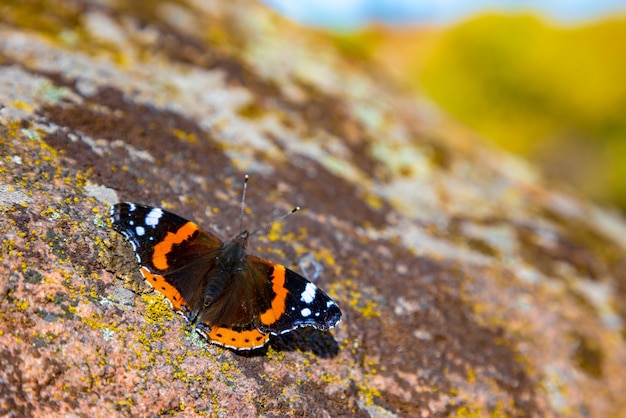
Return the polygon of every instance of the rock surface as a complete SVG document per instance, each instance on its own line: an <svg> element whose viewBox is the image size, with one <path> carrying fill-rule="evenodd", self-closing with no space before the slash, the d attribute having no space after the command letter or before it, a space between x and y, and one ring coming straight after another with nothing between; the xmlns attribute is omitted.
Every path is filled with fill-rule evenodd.
<svg viewBox="0 0 626 418"><path fill-rule="evenodd" d="M626 413L626 222L570 193L548 186L529 165L482 143L476 135L435 111L423 99L406 97L381 73L343 58L325 37L284 21L253 1L140 2L27 0L0 4L0 415L23 416L209 415L214 416L618 416ZM330 333L302 330L274 339L266 350L242 356L204 342L141 282L130 248L109 228L108 205L122 199L168 208L227 238L237 232L242 173L250 173L247 225L260 225L297 204L307 209L251 242L250 252L304 272L338 301L345 319Z"/></svg>

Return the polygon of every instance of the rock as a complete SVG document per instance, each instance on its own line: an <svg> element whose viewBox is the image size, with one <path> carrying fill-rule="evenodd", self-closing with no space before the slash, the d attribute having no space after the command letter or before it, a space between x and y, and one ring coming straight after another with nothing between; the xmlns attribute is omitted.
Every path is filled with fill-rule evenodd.
<svg viewBox="0 0 626 418"><path fill-rule="evenodd" d="M252 1L169 3L128 3L44 0L7 3L0 7L0 232L0 415L94 415L335 416L618 416L626 411L626 297L626 223L618 216L546 183L530 165L482 143L471 131L454 123L419 98L403 96L386 76L347 61L324 36L290 24ZM316 284L336 298L345 318L331 334L305 329L274 338L267 349L244 356L206 343L141 282L131 250L108 224L108 205L122 199L168 208L227 238L238 232L241 183L245 172L251 175L246 226L260 225L298 204L306 209L251 241L249 251L297 270L299 264L314 267Z"/></svg>

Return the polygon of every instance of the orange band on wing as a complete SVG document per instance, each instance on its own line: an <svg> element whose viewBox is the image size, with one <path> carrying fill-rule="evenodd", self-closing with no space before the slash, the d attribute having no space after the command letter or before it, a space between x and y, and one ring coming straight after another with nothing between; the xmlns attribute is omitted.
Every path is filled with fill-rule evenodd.
<svg viewBox="0 0 626 418"><path fill-rule="evenodd" d="M152 263L157 269L164 270L169 267L167 256L171 251L173 246L181 243L190 238L199 231L199 227L194 222L187 222L174 233L168 232L164 239L153 247Z"/></svg>
<svg viewBox="0 0 626 418"><path fill-rule="evenodd" d="M271 303L271 307L266 311L260 314L260 321L265 325L270 325L274 323L282 316L286 309L286 299L288 292L287 288L285 286L285 266L275 264L273 265L272 288L275 295Z"/></svg>
<svg viewBox="0 0 626 418"><path fill-rule="evenodd" d="M214 343L227 347L238 349L250 349L259 348L265 345L269 338L269 335L262 333L256 329L238 331L231 329L214 326L210 326L210 331L206 336Z"/></svg>
<svg viewBox="0 0 626 418"><path fill-rule="evenodd" d="M153 286L155 290L164 295L171 303L172 307L178 310L182 310L182 306L186 306L186 302L177 290L172 285L167 282L163 276L159 275L154 275L144 267L141 267L140 271L148 283Z"/></svg>

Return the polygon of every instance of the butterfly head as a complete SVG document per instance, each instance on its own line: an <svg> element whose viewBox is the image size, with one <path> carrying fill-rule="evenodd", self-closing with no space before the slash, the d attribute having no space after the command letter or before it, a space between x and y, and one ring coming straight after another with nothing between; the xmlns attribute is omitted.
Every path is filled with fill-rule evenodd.
<svg viewBox="0 0 626 418"><path fill-rule="evenodd" d="M230 241L223 244L217 256L218 264L223 268L228 269L225 271L237 271L245 266L247 255L246 248L247 250L247 244L250 234L246 229Z"/></svg>

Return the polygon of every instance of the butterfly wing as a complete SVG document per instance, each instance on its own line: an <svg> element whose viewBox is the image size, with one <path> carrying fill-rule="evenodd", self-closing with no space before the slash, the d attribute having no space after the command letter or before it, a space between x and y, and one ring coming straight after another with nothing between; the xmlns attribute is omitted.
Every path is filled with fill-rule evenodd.
<svg viewBox="0 0 626 418"><path fill-rule="evenodd" d="M199 319L201 333L212 342L231 348L242 350L258 348L266 344L270 334L277 335L287 332L299 327L310 326L324 330L332 329L339 321L342 313L336 303L316 286L303 277L281 265L275 264L254 256L248 256L245 269L233 276L221 296L203 310Z"/></svg>
<svg viewBox="0 0 626 418"><path fill-rule="evenodd" d="M111 216L113 228L122 234L132 246L140 265L140 270L145 280L169 300L174 308L182 312L188 317L196 313L203 308L203 290L206 283L207 273L213 269L214 259L213 255L223 243L217 237L199 228L196 224L174 214L161 209L130 203L119 203L111 207Z"/></svg>
<svg viewBox="0 0 626 418"><path fill-rule="evenodd" d="M295 272L281 265L270 263L257 257L249 256L249 265L269 265L268 274L273 293L270 306L259 314L257 321L258 330L276 335L285 333L297 328L308 326L323 330L328 330L334 327L341 319L341 312L337 304L325 293L314 284Z"/></svg>
<svg viewBox="0 0 626 418"><path fill-rule="evenodd" d="M269 333L258 328L258 319L260 314L270 309L275 296L273 288L272 276L270 274L272 266L270 263L253 263L247 262L241 271L235 272L229 277L223 290L219 296L203 309L198 319L197 330L210 341L219 345L239 350L248 350L264 346L269 341ZM252 258L248 255L248 261Z"/></svg>

